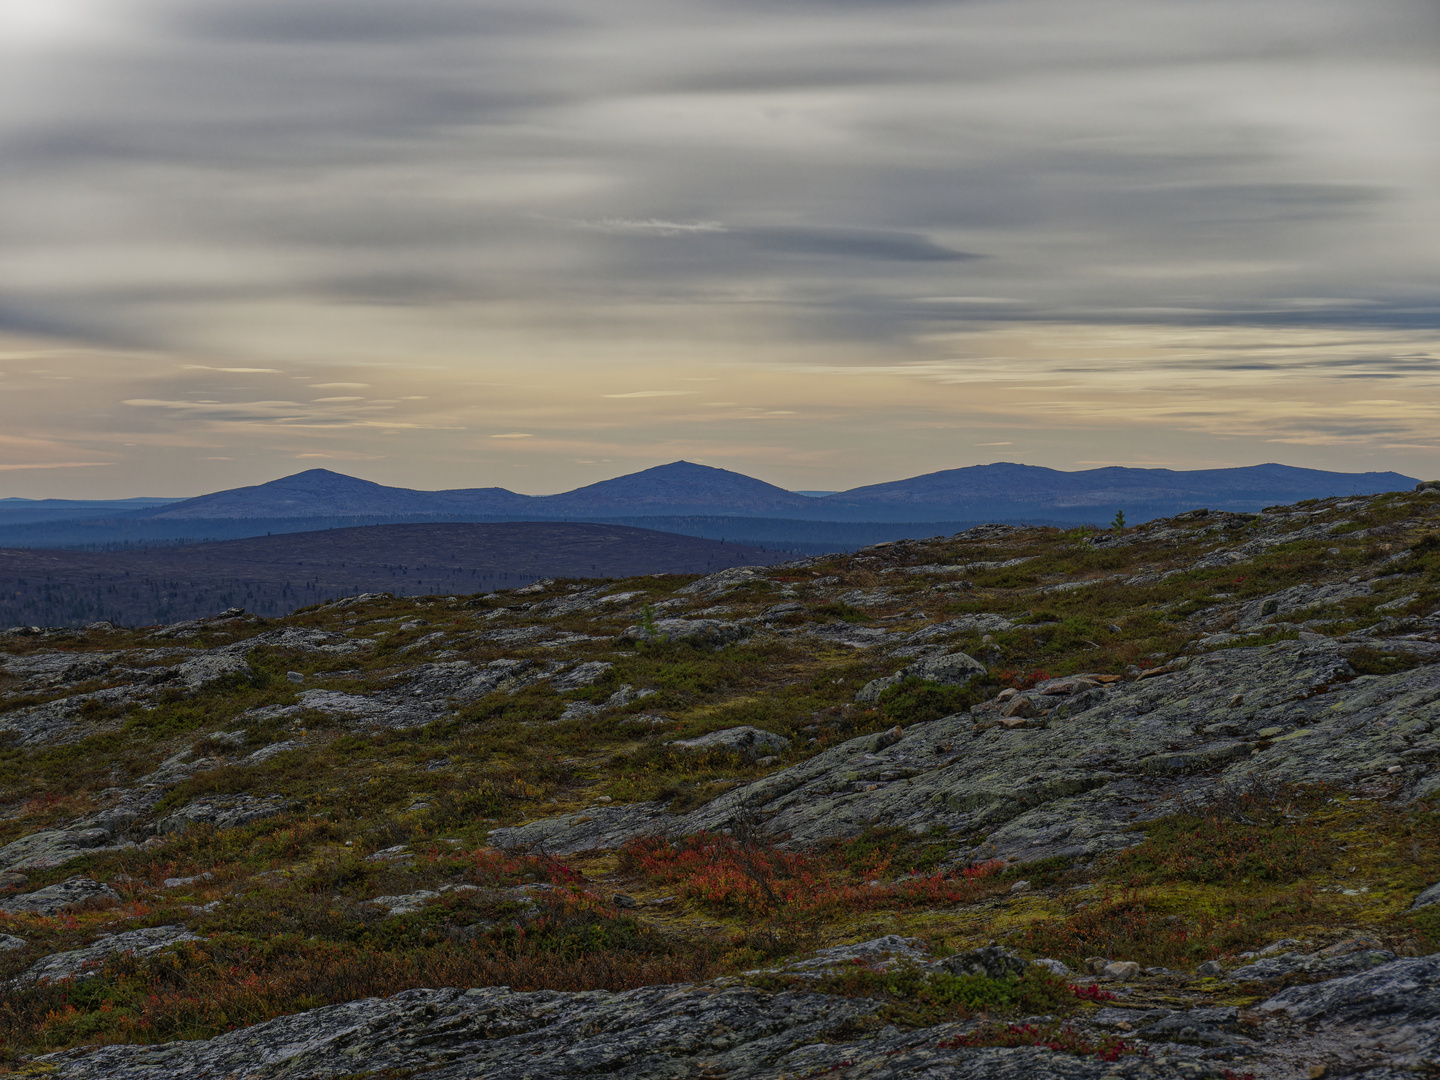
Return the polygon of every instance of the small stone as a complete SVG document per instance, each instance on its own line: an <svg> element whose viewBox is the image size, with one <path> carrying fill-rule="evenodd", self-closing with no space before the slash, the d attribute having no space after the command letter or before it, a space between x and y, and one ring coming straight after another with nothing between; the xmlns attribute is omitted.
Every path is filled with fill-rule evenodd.
<svg viewBox="0 0 1440 1080"><path fill-rule="evenodd" d="M1018 894L1027 892L1031 890L1031 883L1027 880L1020 880L1011 885L1009 892L1013 894Z"/></svg>
<svg viewBox="0 0 1440 1080"><path fill-rule="evenodd" d="M1298 939L1284 938L1276 941L1258 951L1257 955L1264 957L1279 954L1293 949L1302 944Z"/></svg>
<svg viewBox="0 0 1440 1080"><path fill-rule="evenodd" d="M1398 774L1404 772L1404 767L1400 765L1395 765L1387 768L1386 771L1389 774Z"/></svg>
<svg viewBox="0 0 1440 1080"><path fill-rule="evenodd" d="M1045 968L1054 974L1063 978L1068 978L1073 977L1074 973L1065 965L1060 961L1050 958L1041 958L1033 961L1035 965Z"/></svg>
<svg viewBox="0 0 1440 1080"><path fill-rule="evenodd" d="M1218 961L1213 960L1200 964L1196 970L1197 975L1204 977L1218 977L1224 973L1224 968Z"/></svg>
<svg viewBox="0 0 1440 1080"><path fill-rule="evenodd" d="M295 671L287 671L286 676L287 680L293 683L303 683L305 680L305 676L303 673Z"/></svg>
<svg viewBox="0 0 1440 1080"><path fill-rule="evenodd" d="M629 895L621 893L615 893L612 898L612 903L617 907L623 909L635 909L641 906L639 902Z"/></svg>
<svg viewBox="0 0 1440 1080"><path fill-rule="evenodd" d="M187 877L177 877L164 879L163 885L166 889L188 886L198 882L214 880L214 874L210 872L205 872L201 874Z"/></svg>
<svg viewBox="0 0 1440 1080"><path fill-rule="evenodd" d="M894 745L903 738L904 732L902 726L896 725L876 737L872 752L877 752Z"/></svg>
<svg viewBox="0 0 1440 1080"><path fill-rule="evenodd" d="M1022 718L1034 716L1036 710L1033 702L1027 698L1020 697L1011 701L1002 712L1002 716L1006 718L1018 717Z"/></svg>
<svg viewBox="0 0 1440 1080"><path fill-rule="evenodd" d="M1141 967L1138 963L1121 961L1106 965L1103 972L1108 977L1119 980L1133 979L1141 974Z"/></svg>

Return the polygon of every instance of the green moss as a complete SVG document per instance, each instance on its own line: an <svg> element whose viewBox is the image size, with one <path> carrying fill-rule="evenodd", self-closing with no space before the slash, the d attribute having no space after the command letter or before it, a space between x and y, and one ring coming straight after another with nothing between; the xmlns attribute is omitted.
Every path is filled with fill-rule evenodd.
<svg viewBox="0 0 1440 1080"><path fill-rule="evenodd" d="M900 963L886 972L860 966L811 981L781 975L752 977L752 983L765 989L804 989L828 994L874 999L884 1002L879 1019L909 1028L927 1027L979 1013L1006 1015L1065 1014L1075 1012L1081 1003L1067 983L1042 967L1031 967L1023 975L1003 978L931 971Z"/></svg>
<svg viewBox="0 0 1440 1080"><path fill-rule="evenodd" d="M945 686L911 676L882 692L875 705L886 722L903 726L927 722L957 713L968 711L972 706L992 696L996 691L995 685L988 682L963 686Z"/></svg>
<svg viewBox="0 0 1440 1080"><path fill-rule="evenodd" d="M1426 662L1424 657L1408 652L1387 652L1367 646L1362 646L1346 654L1346 658L1357 675L1386 675L1410 669Z"/></svg>

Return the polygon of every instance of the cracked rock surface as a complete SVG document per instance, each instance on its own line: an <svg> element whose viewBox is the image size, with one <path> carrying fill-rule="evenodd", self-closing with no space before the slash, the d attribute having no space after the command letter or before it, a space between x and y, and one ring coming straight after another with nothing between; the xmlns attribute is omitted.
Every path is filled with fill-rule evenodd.
<svg viewBox="0 0 1440 1080"><path fill-rule="evenodd" d="M1440 960L1440 955L1393 960L1371 970L1285 990L1247 1011L1233 1006L1135 1009L1112 1005L1072 1022L1071 1029L1093 1035L1122 1029L1142 1054L1107 1062L1037 1047L1000 1048L946 1045L976 1029L974 1023L951 1023L903 1032L889 1026L861 1040L839 1034L877 1009L879 1002L808 992L767 992L736 985L664 985L617 993L510 992L507 988L419 990L313 1010L202 1041L67 1052L43 1058L61 1078L129 1080L181 1075L318 1080L368 1070L412 1070L408 1075L445 1080L483 1076L515 1080L599 1075L628 1078L723 1076L772 1080L822 1074L839 1078L968 1078L1099 1080L1114 1078L1217 1078L1242 1071L1276 1080L1311 1075L1306 1060L1327 1059L1325 1076L1412 1076L1440 1067ZM924 952L896 937L827 952L796 971L891 956L925 965ZM929 963L932 967L963 973L993 973L1018 961L995 949Z"/></svg>
<svg viewBox="0 0 1440 1080"><path fill-rule="evenodd" d="M989 831L988 842L999 856L1090 855L1131 845L1133 821L1174 811L1177 799L1204 799L1256 777L1304 783L1327 782L1342 786L1383 777L1402 800L1429 796L1440 788L1440 775L1411 769L1395 775L1386 770L1407 760L1405 752L1440 750L1440 740L1428 732L1406 742L1382 722L1393 717L1440 729L1440 681L1431 668L1355 679L1340 645L1324 639L1231 649L1192 658L1173 674L1056 697L1043 721L1011 729L998 724L999 704L912 727L887 746L883 735L856 738L756 782L735 788L693 812L667 821L658 807L594 809L589 822L545 819L495 833L492 843L510 847L540 844L556 854L614 845L627 833L621 814L633 822L631 835L660 830L678 834L731 827L742 813L759 813L773 830L800 845L879 821L922 828L942 825L957 832Z"/></svg>

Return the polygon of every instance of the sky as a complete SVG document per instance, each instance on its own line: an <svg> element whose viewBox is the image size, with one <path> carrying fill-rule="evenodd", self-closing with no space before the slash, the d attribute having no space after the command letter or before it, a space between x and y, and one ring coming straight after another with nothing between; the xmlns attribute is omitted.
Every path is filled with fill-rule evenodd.
<svg viewBox="0 0 1440 1080"><path fill-rule="evenodd" d="M516 0L9 0L0 6L0 496L84 498L197 494L320 467L415 488L498 486L541 495L682 458L748 473L792 489L839 489L999 459L1073 470L1108 465L1208 468L1263 463L1440 477L1440 5L1419 0Z"/></svg>

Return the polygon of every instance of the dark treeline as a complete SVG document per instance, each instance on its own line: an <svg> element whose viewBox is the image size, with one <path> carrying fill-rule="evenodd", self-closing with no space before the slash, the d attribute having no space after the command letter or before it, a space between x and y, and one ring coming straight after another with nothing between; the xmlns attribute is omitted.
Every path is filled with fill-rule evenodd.
<svg viewBox="0 0 1440 1080"><path fill-rule="evenodd" d="M586 518L584 522L640 528L805 554L849 551L883 541L949 535L984 522L1073 526L1076 522L1062 516L1017 518L1005 516L911 522L848 522L735 516L675 515L669 516ZM0 527L0 547L98 551L122 551L376 525L441 523L443 519L336 517L270 519L189 519L176 521L133 519L54 522ZM513 519L493 517L466 523L513 523ZM1143 520L1127 512L1133 522Z"/></svg>
<svg viewBox="0 0 1440 1080"><path fill-rule="evenodd" d="M462 595L520 586L545 577L622 577L648 573L705 573L731 566L782 561L788 555L747 546L622 526L549 522L536 523L387 525L252 538L215 543L111 552L0 549L0 625L80 625L101 620L123 625L151 625L210 615L235 606L265 616L281 615L302 606L361 592L391 592L397 595Z"/></svg>

